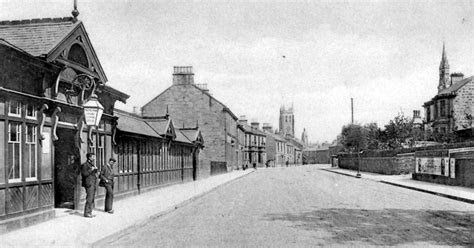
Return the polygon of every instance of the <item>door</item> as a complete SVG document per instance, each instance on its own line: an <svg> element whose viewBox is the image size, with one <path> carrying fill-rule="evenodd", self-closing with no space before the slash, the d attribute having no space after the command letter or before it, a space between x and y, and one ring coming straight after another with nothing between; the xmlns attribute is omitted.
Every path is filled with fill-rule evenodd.
<svg viewBox="0 0 474 248"><path fill-rule="evenodd" d="M75 198L75 189L81 185L77 185L77 181L80 165L80 153L74 143L76 130L59 128L57 130L58 140L54 142L54 177L55 207L60 208L67 208L74 209L76 199Z"/></svg>
<svg viewBox="0 0 474 248"><path fill-rule="evenodd" d="M193 172L193 180L196 180L197 178L197 170L198 162L197 164L198 155L198 151L196 150L197 151L193 152L192 160Z"/></svg>

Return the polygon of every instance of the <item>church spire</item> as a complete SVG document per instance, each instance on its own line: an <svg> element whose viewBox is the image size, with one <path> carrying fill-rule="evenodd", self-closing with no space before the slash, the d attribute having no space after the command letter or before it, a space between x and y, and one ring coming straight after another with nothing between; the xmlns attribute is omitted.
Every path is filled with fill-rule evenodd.
<svg viewBox="0 0 474 248"><path fill-rule="evenodd" d="M440 76L439 80L438 91L440 91L450 86L449 77L449 65L448 60L446 55L445 44L443 41L443 47L442 56L439 68L439 76Z"/></svg>

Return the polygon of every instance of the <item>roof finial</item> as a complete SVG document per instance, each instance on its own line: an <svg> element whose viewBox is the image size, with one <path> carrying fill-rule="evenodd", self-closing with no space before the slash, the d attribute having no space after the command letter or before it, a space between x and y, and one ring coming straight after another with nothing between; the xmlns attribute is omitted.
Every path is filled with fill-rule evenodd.
<svg viewBox="0 0 474 248"><path fill-rule="evenodd" d="M77 16L79 15L79 11L77 9L77 0L74 0L74 10L71 12L73 17L73 22L77 22L78 20Z"/></svg>
<svg viewBox="0 0 474 248"><path fill-rule="evenodd" d="M199 120L197 118L196 123L196 129L200 128L199 127Z"/></svg>

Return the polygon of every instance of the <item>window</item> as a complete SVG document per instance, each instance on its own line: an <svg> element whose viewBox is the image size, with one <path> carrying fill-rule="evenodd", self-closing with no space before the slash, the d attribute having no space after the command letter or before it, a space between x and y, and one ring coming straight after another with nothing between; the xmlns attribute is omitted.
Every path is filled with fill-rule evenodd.
<svg viewBox="0 0 474 248"><path fill-rule="evenodd" d="M99 168L103 168L101 167L105 165L105 159L104 146L105 136L100 134L97 135L98 139L97 144L96 161L97 161L96 163L98 167Z"/></svg>
<svg viewBox="0 0 474 248"><path fill-rule="evenodd" d="M445 117L446 115L446 102L445 100L441 100L440 103L440 115L441 117Z"/></svg>
<svg viewBox="0 0 474 248"><path fill-rule="evenodd" d="M31 124L27 124L26 127L26 145L25 154L26 159L25 163L26 167L26 180L36 180L37 176L37 128L35 125Z"/></svg>
<svg viewBox="0 0 474 248"><path fill-rule="evenodd" d="M26 118L31 119L36 119L37 113L37 112L34 105L26 105Z"/></svg>
<svg viewBox="0 0 474 248"><path fill-rule="evenodd" d="M9 108L8 115L11 116L21 117L21 103L17 101L10 101L9 106Z"/></svg>
<svg viewBox="0 0 474 248"><path fill-rule="evenodd" d="M8 182L17 182L21 181L21 172L22 174L21 167L21 123L13 122L8 123Z"/></svg>

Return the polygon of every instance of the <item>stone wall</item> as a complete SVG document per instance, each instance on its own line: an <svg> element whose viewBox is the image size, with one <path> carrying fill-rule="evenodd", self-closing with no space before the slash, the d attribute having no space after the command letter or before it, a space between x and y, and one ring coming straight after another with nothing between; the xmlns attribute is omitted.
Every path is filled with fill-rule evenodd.
<svg viewBox="0 0 474 248"><path fill-rule="evenodd" d="M360 171L374 173L389 175L407 174L414 172L414 154L412 153L410 154L403 154L399 156L389 157L360 157ZM357 170L358 168L358 160L357 155L344 154L338 158L339 167L344 169Z"/></svg>
<svg viewBox="0 0 474 248"><path fill-rule="evenodd" d="M325 149L327 150L317 150L303 151L303 163L308 164L329 164L330 162L329 149Z"/></svg>

